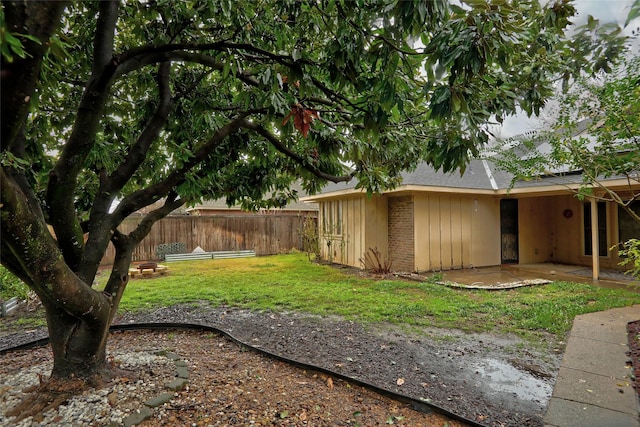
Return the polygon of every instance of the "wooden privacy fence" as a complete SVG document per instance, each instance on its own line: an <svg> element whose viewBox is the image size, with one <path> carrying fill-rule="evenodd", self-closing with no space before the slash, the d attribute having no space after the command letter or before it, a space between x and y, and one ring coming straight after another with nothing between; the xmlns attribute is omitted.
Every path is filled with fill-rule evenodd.
<svg viewBox="0 0 640 427"><path fill-rule="evenodd" d="M169 216L157 222L149 234L134 251L132 261L157 260L157 249L159 244L183 243L187 253L199 246L206 252L223 251L255 250L257 256L287 252L293 249L303 250L303 239L302 232L305 219L317 220L315 215L271 215L192 216ZM119 228L123 233L130 233L143 218L133 216L126 219ZM111 243L102 260L101 265L111 265L115 257L115 251Z"/></svg>

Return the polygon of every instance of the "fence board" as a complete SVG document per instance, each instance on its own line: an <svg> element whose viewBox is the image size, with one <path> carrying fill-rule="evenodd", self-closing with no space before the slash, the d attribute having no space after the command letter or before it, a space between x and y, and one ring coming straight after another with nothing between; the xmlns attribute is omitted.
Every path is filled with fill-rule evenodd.
<svg viewBox="0 0 640 427"><path fill-rule="evenodd" d="M192 216L169 216L155 223L149 234L134 251L132 261L159 260L156 252L159 244L184 243L187 252L192 252L198 245L207 252L224 251L255 250L257 256L270 255L289 251L293 249L303 250L302 228L306 215L271 215ZM126 219L118 229L124 233L130 233L143 218L133 216ZM102 260L101 265L111 265L115 257L115 251L111 243ZM311 218L316 219L314 214Z"/></svg>

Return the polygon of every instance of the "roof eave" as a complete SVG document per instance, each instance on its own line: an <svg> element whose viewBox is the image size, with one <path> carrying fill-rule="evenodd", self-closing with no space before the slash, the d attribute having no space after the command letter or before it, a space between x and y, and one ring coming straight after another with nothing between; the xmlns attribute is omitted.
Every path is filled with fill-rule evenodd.
<svg viewBox="0 0 640 427"><path fill-rule="evenodd" d="M465 195L510 196L531 197L544 195L546 196L559 195L576 192L583 184L579 183L555 184L549 185L541 184L528 187L512 188L504 188L495 190L489 189L482 189L462 187L427 186L414 184L406 185L402 185L392 190L386 191L381 195L399 195L405 193L427 192L432 193L441 193ZM300 200L306 203L313 202L318 202L326 200L348 196L353 196L366 194L365 190L352 188L301 198ZM640 183L635 184L631 183L625 178L602 181L609 188L614 189L640 191ZM597 189L599 187L595 186L591 188Z"/></svg>

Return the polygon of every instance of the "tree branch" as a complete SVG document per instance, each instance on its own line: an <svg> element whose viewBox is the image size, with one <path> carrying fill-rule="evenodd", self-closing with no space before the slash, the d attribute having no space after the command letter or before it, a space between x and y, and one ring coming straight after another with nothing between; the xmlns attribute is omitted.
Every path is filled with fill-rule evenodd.
<svg viewBox="0 0 640 427"><path fill-rule="evenodd" d="M43 57L47 47L47 42L60 23L60 18L65 6L65 2L2 2L5 21L3 30L18 33L28 34L41 42L37 42L27 39L21 39L25 53L24 57L16 57L11 63L2 58L1 90L1 108L2 113L0 145L3 152L15 143L15 139L24 125L39 76Z"/></svg>
<svg viewBox="0 0 640 427"><path fill-rule="evenodd" d="M196 63L220 71L224 70L224 63L206 54L181 51L157 52L152 51L137 55L119 63L118 68L113 77L116 79L126 74L144 67L155 63L168 61ZM258 80L251 75L238 70L235 74L236 78L249 85L255 87L259 86Z"/></svg>
<svg viewBox="0 0 640 427"><path fill-rule="evenodd" d="M323 179L337 183L338 182L345 182L349 181L353 178L354 173L344 176L335 176L324 172L314 166L299 155L288 148L276 137L261 125L246 121L244 121L242 127L252 130L265 138L279 151L295 161L304 168L316 176Z"/></svg>
<svg viewBox="0 0 640 427"><path fill-rule="evenodd" d="M131 49L119 55L118 59L120 63L124 63L136 57L145 56L149 54L157 54L181 51L194 51L198 52L209 51L225 51L229 50L253 52L261 55L276 62L291 66L294 62L290 55L275 54L247 43L233 43L225 40L213 43L195 44L186 43L168 44L158 46L148 45ZM296 61L299 63L306 63L301 61Z"/></svg>
<svg viewBox="0 0 640 427"><path fill-rule="evenodd" d="M170 62L164 62L159 65L156 81L157 79L160 101L155 112L135 143L128 152L126 158L110 176L104 186L104 191L111 192L119 191L128 181L145 159L148 151L152 143L158 136L166 123L172 106L171 89L169 82L170 74Z"/></svg>
<svg viewBox="0 0 640 427"><path fill-rule="evenodd" d="M186 175L195 167L207 158L210 152L222 144L226 138L239 129L249 113L243 113L229 123L218 129L215 133L202 147L197 150L189 160L185 162L182 168L173 171L162 181L151 185L146 188L134 192L124 198L119 204L115 211L111 215L111 224L118 224L125 218L132 213L159 200L166 195L184 180Z"/></svg>
<svg viewBox="0 0 640 427"><path fill-rule="evenodd" d="M19 277L23 278L29 287L37 293L45 306L50 307L54 306L65 311L76 318L98 319L103 311L109 309L107 300L75 275L60 256L60 252L46 225L30 210L28 201L15 182L1 168L0 173L0 203L2 203L0 230L2 234L2 248L13 254L21 254L14 259L20 259L20 269L16 270L14 262L9 263Z"/></svg>
<svg viewBox="0 0 640 427"><path fill-rule="evenodd" d="M108 0L99 2L99 12L96 27L94 42L94 53L92 75L98 75L110 61L113 55L114 38L118 12L119 2L114 0Z"/></svg>
<svg viewBox="0 0 640 427"><path fill-rule="evenodd" d="M38 199L28 179L24 165L17 165L13 166L4 166L7 172L20 188L27 199L30 207L39 220L45 222L44 215ZM26 157L26 152L24 128L21 128L12 145L12 153L16 158L23 159Z"/></svg>
<svg viewBox="0 0 640 427"><path fill-rule="evenodd" d="M83 169L85 160L93 147L113 79L113 75L117 68L117 63L110 58L105 60L109 55L107 51L112 48L118 4L109 3L100 7L97 32L103 32L95 37L95 55L92 74L82 97L70 136L49 176L46 197L50 222L58 237L59 245L65 260L73 271L78 271L84 249L83 232L75 213L74 198L78 175Z"/></svg>
<svg viewBox="0 0 640 427"><path fill-rule="evenodd" d="M132 146L123 161L109 177L101 176L101 182L91 210L88 230L89 234L78 270L78 275L87 282L92 283L105 250L112 235L112 230L116 226L106 220L110 208L116 196L144 161L148 151L152 144L157 138L166 123L172 105L171 90L169 82L170 74L170 62L163 62L158 69L157 78L160 100L156 110L136 141Z"/></svg>
<svg viewBox="0 0 640 427"><path fill-rule="evenodd" d="M159 208L147 213L134 231L130 232L128 236L132 241L136 245L144 239L150 231L152 226L159 220L165 217L172 212L186 203L172 190L165 200L164 204Z"/></svg>

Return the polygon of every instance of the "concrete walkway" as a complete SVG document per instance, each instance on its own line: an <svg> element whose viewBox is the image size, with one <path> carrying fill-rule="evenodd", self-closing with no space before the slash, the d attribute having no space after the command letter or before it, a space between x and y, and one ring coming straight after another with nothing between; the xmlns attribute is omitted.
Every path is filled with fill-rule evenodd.
<svg viewBox="0 0 640 427"><path fill-rule="evenodd" d="M640 427L640 403L629 379L633 371L627 364L628 340L626 326L628 322L640 319L640 305L576 316L567 342L567 346L549 404L544 425L551 427Z"/></svg>

